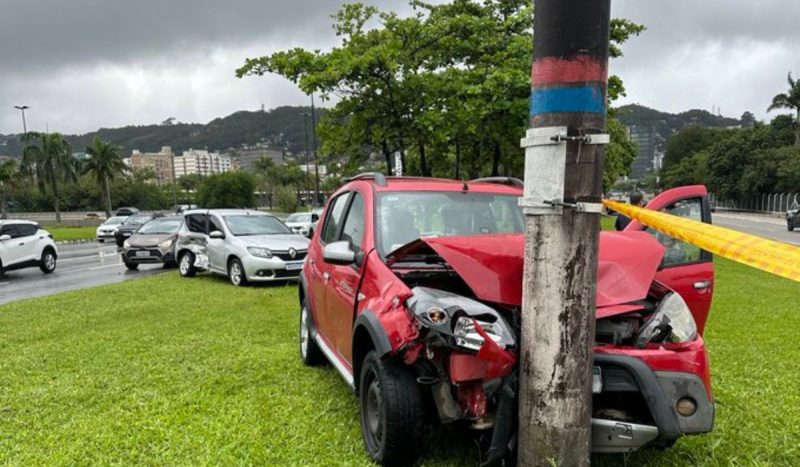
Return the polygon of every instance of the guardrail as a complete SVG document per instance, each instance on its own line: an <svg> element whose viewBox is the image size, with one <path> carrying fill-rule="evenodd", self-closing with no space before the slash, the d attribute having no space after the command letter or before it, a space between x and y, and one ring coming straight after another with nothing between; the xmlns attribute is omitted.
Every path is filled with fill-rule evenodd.
<svg viewBox="0 0 800 467"><path fill-rule="evenodd" d="M772 193L768 194L761 194L738 200L719 200L712 196L712 203L719 209L725 209L741 211L773 213L783 213L797 205L800 205L800 193Z"/></svg>
<svg viewBox="0 0 800 467"><path fill-rule="evenodd" d="M61 224L72 226L95 226L100 224L105 218L105 214L97 211L83 211L77 212L74 211L70 212L61 212ZM37 222L43 225L52 225L57 223L55 212L9 212L7 215L8 219L27 220ZM101 215L101 218L87 218L87 214L96 214Z"/></svg>

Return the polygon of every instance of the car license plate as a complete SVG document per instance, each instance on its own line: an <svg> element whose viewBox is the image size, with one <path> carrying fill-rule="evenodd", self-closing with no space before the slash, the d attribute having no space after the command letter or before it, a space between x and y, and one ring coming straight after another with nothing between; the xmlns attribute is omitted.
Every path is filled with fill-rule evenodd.
<svg viewBox="0 0 800 467"><path fill-rule="evenodd" d="M592 392L594 394L598 394L602 392L603 385L602 380L601 368L598 366L593 366Z"/></svg>
<svg viewBox="0 0 800 467"><path fill-rule="evenodd" d="M135 251L134 254L135 256L140 257L146 257L150 256L150 252L148 251Z"/></svg>
<svg viewBox="0 0 800 467"><path fill-rule="evenodd" d="M303 264L302 260L301 262L290 263L286 263L286 270L298 270L302 269L303 265Z"/></svg>
<svg viewBox="0 0 800 467"><path fill-rule="evenodd" d="M124 232L123 231L122 236L126 237L131 236L131 233L129 232Z"/></svg>

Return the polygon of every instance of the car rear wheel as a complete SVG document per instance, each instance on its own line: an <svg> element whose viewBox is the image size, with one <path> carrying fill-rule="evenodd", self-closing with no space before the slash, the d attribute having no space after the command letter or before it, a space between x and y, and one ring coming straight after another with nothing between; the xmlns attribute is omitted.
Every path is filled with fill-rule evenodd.
<svg viewBox="0 0 800 467"><path fill-rule="evenodd" d="M359 394L361 426L362 436L368 453L375 462L384 465L405 465L412 464L420 454L423 426L423 402L420 389L412 371L400 362L392 360L381 360L375 351L370 351L364 360L360 377Z"/></svg>
<svg viewBox="0 0 800 467"><path fill-rule="evenodd" d="M124 261L124 263L127 269L132 270L138 270L139 264L135 263L127 262L129 261Z"/></svg>
<svg viewBox="0 0 800 467"><path fill-rule="evenodd" d="M181 254L179 261L179 272L182 277L194 277L197 271L194 265L195 258L193 253L189 252L185 252Z"/></svg>
<svg viewBox="0 0 800 467"><path fill-rule="evenodd" d="M40 269L44 274L49 274L55 271L57 262L55 254L52 249L48 248L42 254L40 261Z"/></svg>
<svg viewBox="0 0 800 467"><path fill-rule="evenodd" d="M314 340L312 335L313 319L305 300L301 304L300 324L299 335L300 353L301 359L306 366L317 366L326 362L325 358L317 344Z"/></svg>
<svg viewBox="0 0 800 467"><path fill-rule="evenodd" d="M787 221L787 230L789 231L793 231L794 229L793 221L790 219L788 220Z"/></svg>
<svg viewBox="0 0 800 467"><path fill-rule="evenodd" d="M242 286L247 285L247 280L244 269L240 260L235 258L229 262L228 272L228 276L232 284L236 286Z"/></svg>

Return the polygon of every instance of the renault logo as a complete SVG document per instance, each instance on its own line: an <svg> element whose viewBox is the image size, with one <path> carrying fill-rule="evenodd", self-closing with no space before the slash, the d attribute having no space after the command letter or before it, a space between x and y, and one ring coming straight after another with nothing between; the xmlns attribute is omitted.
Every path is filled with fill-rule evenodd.
<svg viewBox="0 0 800 467"><path fill-rule="evenodd" d="M288 249L288 254L291 259L293 259L296 257L297 253L295 249L291 248Z"/></svg>

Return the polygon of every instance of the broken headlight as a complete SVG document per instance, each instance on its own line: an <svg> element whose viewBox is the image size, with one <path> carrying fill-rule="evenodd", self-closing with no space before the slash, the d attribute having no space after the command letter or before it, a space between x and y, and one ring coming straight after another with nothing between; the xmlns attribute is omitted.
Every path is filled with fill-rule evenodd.
<svg viewBox="0 0 800 467"><path fill-rule="evenodd" d="M475 328L476 321L488 336L502 347L507 348L516 344L513 332L503 317L494 309L473 299L441 290L424 287L416 287L412 289L413 295L407 302L408 308L414 315L418 323L445 339L451 345L468 350L479 351L483 345L484 339Z"/></svg>
<svg viewBox="0 0 800 467"><path fill-rule="evenodd" d="M643 348L649 343L655 343L670 342L674 343L687 342L695 339L697 335L697 328L691 312L682 297L676 293L670 293L665 296L652 316L641 328L636 338L636 348Z"/></svg>

